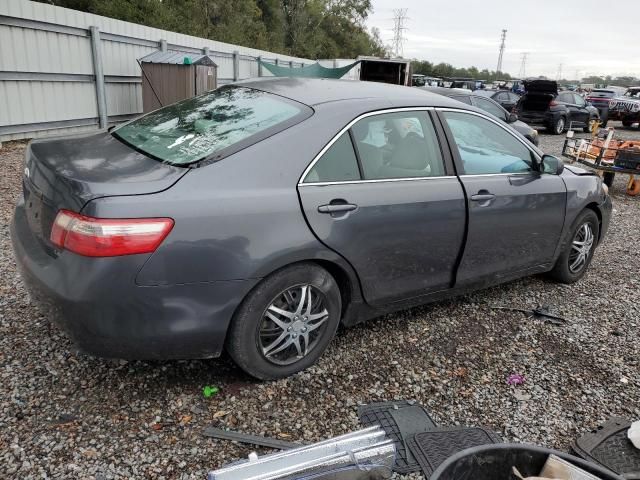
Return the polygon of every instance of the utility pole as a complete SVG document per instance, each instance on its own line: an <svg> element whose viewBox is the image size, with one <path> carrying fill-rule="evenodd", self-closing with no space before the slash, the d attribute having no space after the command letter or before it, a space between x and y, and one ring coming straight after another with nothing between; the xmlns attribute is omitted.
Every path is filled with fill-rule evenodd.
<svg viewBox="0 0 640 480"><path fill-rule="evenodd" d="M502 71L503 57L504 52L505 48L505 43L507 31L508 30L504 29L502 30L501 39L501 43L499 51L499 55L498 60L496 72L498 74Z"/></svg>
<svg viewBox="0 0 640 480"><path fill-rule="evenodd" d="M407 28L405 26L405 22L410 19L407 16L408 8L402 8L398 9L394 9L394 30L393 45L392 45L395 57L403 57L404 32Z"/></svg>
<svg viewBox="0 0 640 480"><path fill-rule="evenodd" d="M558 67L558 71L557 73L556 80L559 81L562 79L562 73L563 65L561 62Z"/></svg>
<svg viewBox="0 0 640 480"><path fill-rule="evenodd" d="M529 52L523 52L521 55L521 65L518 77L523 80L526 76L526 65Z"/></svg>

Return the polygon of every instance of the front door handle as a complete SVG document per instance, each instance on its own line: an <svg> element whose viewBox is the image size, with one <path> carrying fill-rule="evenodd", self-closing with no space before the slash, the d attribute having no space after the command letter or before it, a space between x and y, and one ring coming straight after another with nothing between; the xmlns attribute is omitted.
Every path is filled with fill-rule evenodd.
<svg viewBox="0 0 640 480"><path fill-rule="evenodd" d="M352 211L356 209L358 205L346 203L337 203L335 204L329 204L318 206L318 213L324 213L329 214L340 213Z"/></svg>
<svg viewBox="0 0 640 480"><path fill-rule="evenodd" d="M471 200L477 202L486 202L494 199L496 195L489 193L479 193L471 196Z"/></svg>

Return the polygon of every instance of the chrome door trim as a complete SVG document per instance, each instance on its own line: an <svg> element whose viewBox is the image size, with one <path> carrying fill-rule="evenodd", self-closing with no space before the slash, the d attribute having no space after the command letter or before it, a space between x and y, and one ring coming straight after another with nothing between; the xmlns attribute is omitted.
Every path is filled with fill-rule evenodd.
<svg viewBox="0 0 640 480"><path fill-rule="evenodd" d="M338 181L326 182L311 182L298 184L299 187L314 186L323 186L338 185L357 184L380 183L385 183L405 181L419 181L428 180L451 179L456 179L456 176L436 176L432 177L413 177L397 178L381 179L359 180Z"/></svg>

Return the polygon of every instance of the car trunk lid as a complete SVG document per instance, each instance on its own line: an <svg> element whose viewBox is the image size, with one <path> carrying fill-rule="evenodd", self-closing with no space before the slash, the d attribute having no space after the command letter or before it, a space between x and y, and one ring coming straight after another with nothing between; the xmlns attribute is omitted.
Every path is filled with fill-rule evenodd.
<svg viewBox="0 0 640 480"><path fill-rule="evenodd" d="M558 94L558 87L557 82L549 80L532 80L524 82L525 93L542 93L551 94L555 95Z"/></svg>
<svg viewBox="0 0 640 480"><path fill-rule="evenodd" d="M127 146L106 132L83 136L35 140L30 143L26 152L23 188L27 218L31 229L37 237L48 243L52 224L58 211L63 208L79 213L88 201L105 196L138 195L155 193L169 188L190 169L168 165L148 157Z"/></svg>

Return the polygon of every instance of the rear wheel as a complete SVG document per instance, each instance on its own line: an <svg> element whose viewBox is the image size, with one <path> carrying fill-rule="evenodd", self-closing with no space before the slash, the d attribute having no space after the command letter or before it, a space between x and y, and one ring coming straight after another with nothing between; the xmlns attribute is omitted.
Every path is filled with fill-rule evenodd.
<svg viewBox="0 0 640 480"><path fill-rule="evenodd" d="M564 133L566 125L566 121L564 117L558 117L553 123L551 130L553 134L558 135Z"/></svg>
<svg viewBox="0 0 640 480"><path fill-rule="evenodd" d="M246 297L234 317L227 339L227 350L239 367L252 376L264 380L286 377L307 368L316 362L325 350L336 332L341 317L341 296L336 281L326 270L314 264L306 263L291 266L276 272L265 279Z"/></svg>
<svg viewBox="0 0 640 480"><path fill-rule="evenodd" d="M622 121L622 125L625 127L631 127L632 125L632 121L624 119Z"/></svg>
<svg viewBox="0 0 640 480"><path fill-rule="evenodd" d="M568 239L565 243L562 251L553 269L550 273L550 276L559 282L569 284L574 283L581 279L585 274L591 262L599 236L599 221L595 212L589 209L585 209L577 218L572 225Z"/></svg>

